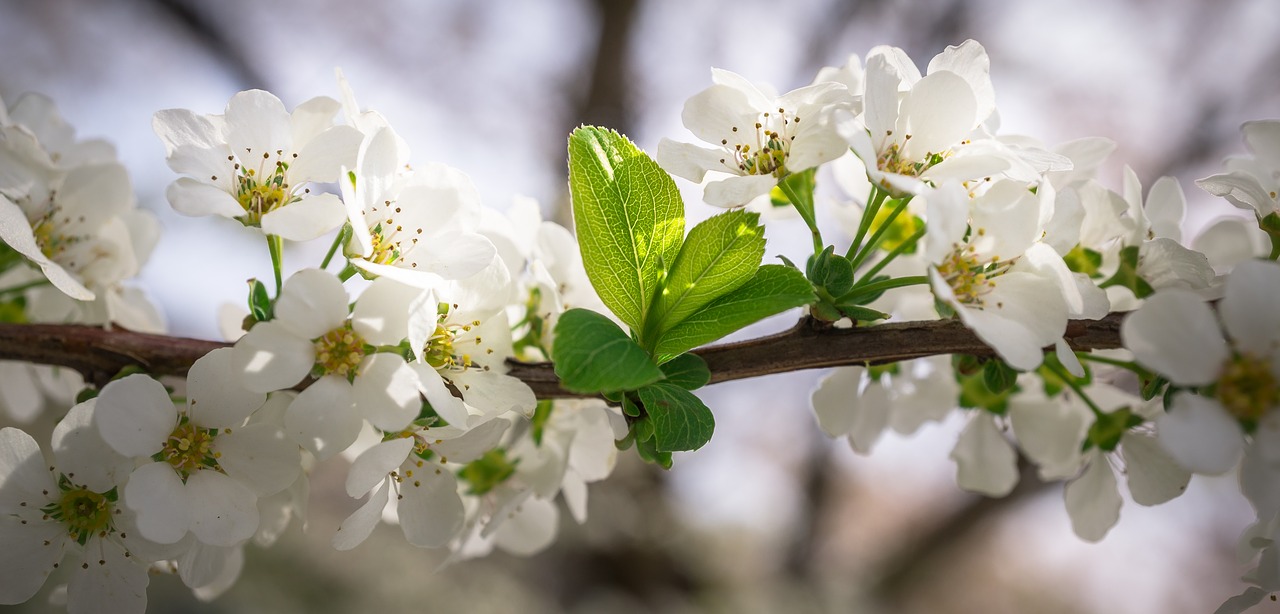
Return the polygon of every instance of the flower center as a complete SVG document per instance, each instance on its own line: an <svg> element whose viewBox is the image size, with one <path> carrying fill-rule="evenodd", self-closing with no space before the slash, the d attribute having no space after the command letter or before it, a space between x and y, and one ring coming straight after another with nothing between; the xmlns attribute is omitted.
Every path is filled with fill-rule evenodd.
<svg viewBox="0 0 1280 614"><path fill-rule="evenodd" d="M915 177L920 176L923 172L953 155L953 152L949 150L937 153L927 153L920 161L904 158L903 145L894 141L877 159L877 166L883 172ZM907 139L912 138L908 134Z"/></svg>
<svg viewBox="0 0 1280 614"><path fill-rule="evenodd" d="M1280 404L1280 384L1267 361L1248 353L1241 353L1230 360L1224 367L1218 379L1216 393L1219 400L1226 410L1241 421L1255 423L1270 409Z"/></svg>
<svg viewBox="0 0 1280 614"><path fill-rule="evenodd" d="M396 216L402 212L394 201L386 200L381 207L375 206L365 213L366 220L377 220L386 216L369 227L373 248L370 254L364 257L367 261L378 264L391 265L401 261L407 252L413 249L419 241L424 229L417 227L406 230L403 225L396 221ZM417 262L411 262L408 268L417 268ZM407 240L411 243L408 247L402 244Z"/></svg>
<svg viewBox="0 0 1280 614"><path fill-rule="evenodd" d="M159 455L174 468L184 481L193 473L204 468L219 470L218 460L220 454L212 450L212 444L218 433L217 429L203 428L193 424L186 415L180 417L179 424L167 439Z"/></svg>
<svg viewBox="0 0 1280 614"><path fill-rule="evenodd" d="M62 492L59 499L42 508L43 512L66 526L68 535L83 546L91 535L104 534L112 530L111 520L114 512L113 499L106 494L95 493L84 488L75 486L65 479L60 480L59 488Z"/></svg>
<svg viewBox="0 0 1280 614"><path fill-rule="evenodd" d="M1009 265L1000 263L994 259L984 265L974 253L973 245L967 245L954 251L937 266L937 270L951 288L959 302L980 307L984 305L983 297L995 287L994 278L1005 272Z"/></svg>
<svg viewBox="0 0 1280 614"><path fill-rule="evenodd" d="M488 366L481 367L474 362L472 354L465 349L469 347L479 348L483 339L478 335L467 335L475 328L481 325L481 320L474 320L466 324L446 323L448 304L441 304L437 328L427 340L423 352L423 360L439 371L464 371L469 368L481 368L488 370ZM492 353L492 349L487 349L485 353Z"/></svg>
<svg viewBox="0 0 1280 614"><path fill-rule="evenodd" d="M243 218L245 225L256 226L261 224L262 217L268 213L300 199L293 194L287 175L289 164L277 158L283 156L283 150L276 150L277 159L273 166L269 162L271 156L268 152L263 154L263 165L260 169L249 168L239 163L235 164L236 174L236 200L245 211Z"/></svg>
<svg viewBox="0 0 1280 614"><path fill-rule="evenodd" d="M780 178L787 174L785 163L792 143L795 137L792 133L801 119L796 114L779 107L776 114L769 112L762 113L758 121L754 126L754 143L744 140L733 145L733 161L721 159L721 162L732 168L736 175L772 175ZM735 137L741 134L737 126L733 126L732 130ZM731 140L723 139L721 144L727 148Z"/></svg>
<svg viewBox="0 0 1280 614"><path fill-rule="evenodd" d="M347 377L356 375L360 364L365 356L365 340L351 328L350 322L344 322L344 324L330 331L314 341L316 360L313 374L320 376L331 374Z"/></svg>

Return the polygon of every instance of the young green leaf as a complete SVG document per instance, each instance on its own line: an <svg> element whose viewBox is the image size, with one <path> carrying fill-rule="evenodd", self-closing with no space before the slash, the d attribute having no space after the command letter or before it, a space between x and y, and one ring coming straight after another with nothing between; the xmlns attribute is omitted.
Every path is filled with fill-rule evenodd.
<svg viewBox="0 0 1280 614"><path fill-rule="evenodd" d="M661 291L654 299L654 306L641 341L648 347L664 332L715 299L741 286L752 278L764 255L765 241L757 213L736 210L727 212L705 220L692 229L671 266Z"/></svg>
<svg viewBox="0 0 1280 614"><path fill-rule="evenodd" d="M651 159L623 136L611 130L593 127L580 127L569 138L569 181L575 227L587 274L604 303L634 330L642 330L647 311L661 281L664 265L675 261L685 232L683 203L673 180Z"/></svg>
<svg viewBox="0 0 1280 614"><path fill-rule="evenodd" d="M565 389L576 393L589 394L625 390L635 390L662 379L663 375L644 350L611 320L601 314L585 309L571 309L562 314L555 329L556 341L552 351L555 372Z"/></svg>
<svg viewBox="0 0 1280 614"><path fill-rule="evenodd" d="M659 338L655 353L660 362L717 339L766 317L813 302L815 297L811 284L799 270L783 265L765 265L760 267L748 282L711 302L667 331Z"/></svg>
<svg viewBox="0 0 1280 614"><path fill-rule="evenodd" d="M710 410L692 393L674 384L661 382L639 389L638 395L652 425L656 449L663 452L696 450L706 444L711 438L714 428L714 418Z"/></svg>
<svg viewBox="0 0 1280 614"><path fill-rule="evenodd" d="M710 381L711 374L705 360L695 354L685 353L661 365L661 369L665 375L664 382L676 385L687 390L695 390L704 386Z"/></svg>

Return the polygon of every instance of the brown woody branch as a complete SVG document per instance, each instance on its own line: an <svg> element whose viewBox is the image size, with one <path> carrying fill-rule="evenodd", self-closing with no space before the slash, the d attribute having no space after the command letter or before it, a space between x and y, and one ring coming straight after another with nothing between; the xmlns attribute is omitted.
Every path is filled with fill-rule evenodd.
<svg viewBox="0 0 1280 614"><path fill-rule="evenodd" d="M788 331L756 339L701 348L693 351L707 361L715 383L779 373L825 367L887 363L935 355L956 354L993 355L993 351L958 320L892 323L867 328L835 329L806 318ZM184 375L196 359L227 343L156 335L78 325L0 324L0 360L16 360L69 367L79 371L89 382L102 385L123 368L135 365L154 375ZM1064 336L1077 351L1120 348L1120 322L1125 314L1115 312L1099 320L1071 320ZM510 362L510 374L528 383L540 399L579 396L562 389L550 363Z"/></svg>

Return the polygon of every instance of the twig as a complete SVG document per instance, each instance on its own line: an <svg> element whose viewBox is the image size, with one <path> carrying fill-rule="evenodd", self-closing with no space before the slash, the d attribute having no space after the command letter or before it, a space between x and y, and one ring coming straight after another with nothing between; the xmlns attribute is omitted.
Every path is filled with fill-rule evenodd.
<svg viewBox="0 0 1280 614"><path fill-rule="evenodd" d="M708 347L693 351L707 361L714 383L815 368L868 364L881 364L935 355L954 354L993 355L993 351L958 320L895 323L863 328L835 329L805 318L789 331L757 339ZM69 367L79 371L88 381L100 385L127 366L136 365L155 375L185 375L193 361L226 343L139 333L120 329L110 330L82 325L0 324L0 360L14 360ZM1080 350L1112 349L1120 347L1119 327L1124 314L1115 312L1099 320L1071 320L1064 335L1073 349ZM580 396L563 390L550 362L528 363L509 361L510 374L526 382L540 399Z"/></svg>

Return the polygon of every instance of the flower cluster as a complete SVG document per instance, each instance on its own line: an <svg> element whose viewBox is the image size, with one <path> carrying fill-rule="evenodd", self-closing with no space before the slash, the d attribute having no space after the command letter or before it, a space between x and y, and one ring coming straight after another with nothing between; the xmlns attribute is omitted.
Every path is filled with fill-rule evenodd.
<svg viewBox="0 0 1280 614"><path fill-rule="evenodd" d="M811 398L820 429L868 454L888 428L904 435L959 411L965 422L952 453L960 488L995 497L1011 493L1028 461L1042 479L1065 481L1064 503L1077 536L1097 542L1120 520L1122 481L1137 505L1157 505L1181 495L1194 475L1235 471L1258 520L1242 537L1250 587L1223 609L1244 610L1280 588L1280 323L1280 210L1280 121L1250 122L1243 129L1252 156L1229 159L1226 171L1198 185L1255 214L1256 229L1236 218L1216 223L1188 245L1181 233L1186 197L1174 178L1160 177L1147 190L1127 166L1117 191L1099 173L1116 145L1098 136L1051 146L1025 136L1001 134L987 51L968 40L933 57L923 73L902 50L886 46L819 72L810 85L782 94L725 70L712 70L712 86L688 99L681 119L705 146L662 139L654 162L618 134L587 128L570 140L571 187L594 194L635 188L647 218L610 225L606 214L639 210L621 194L576 204L607 237L581 237L542 219L538 203L519 198L502 212L485 207L466 173L436 162L410 165L411 147L379 113L361 109L340 73L341 99L314 97L290 111L273 94L256 90L237 93L219 116L178 109L157 112L153 124L176 174L167 199L180 214L231 218L265 236L275 284L251 279L247 309L224 327L232 345L203 355L179 381L129 371L82 391L78 376L25 364L0 362L0 407L15 420L30 420L46 403L66 410L45 453L24 430L0 428L0 546L0 604L26 601L64 564L70 610L143 611L149 570L172 570L201 598L212 598L236 581L247 544L270 545L306 508L310 468L346 459L346 493L364 501L331 538L337 550L357 548L383 521L398 525L409 544L447 550L454 561L498 550L531 555L555 539L561 495L573 519L585 521L587 484L610 475L620 446L669 467L672 451L696 449L710 437L711 414L690 392L712 379L704 361L683 351L789 307L806 305L809 322L820 329L878 326L883 319L954 320L988 349L976 355L933 356L908 346L881 363L840 368L823 377ZM164 322L140 293L123 284L144 262L158 235L154 220L135 209L127 176L107 144L78 141L47 100L29 95L0 115L0 323L55 320L160 332ZM704 185L705 202L720 207L794 208L811 232L815 249L803 265L738 266L765 251L754 213L729 212L683 236L683 219L661 217L682 204L663 171ZM597 398L539 399L510 363L578 360L565 389ZM842 248L824 241L816 210L820 166L835 174ZM1104 319L1120 323L1121 348L1094 351L1070 323ZM286 269L283 241L333 240L319 266ZM622 250L637 279L600 280L590 250ZM586 341L557 355L557 324L577 321ZM618 364L595 364L596 349L614 351ZM582 150L596 158L575 168Z"/></svg>

